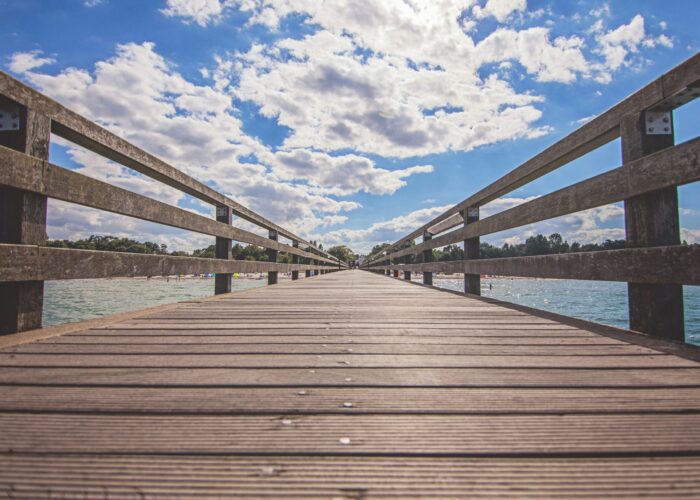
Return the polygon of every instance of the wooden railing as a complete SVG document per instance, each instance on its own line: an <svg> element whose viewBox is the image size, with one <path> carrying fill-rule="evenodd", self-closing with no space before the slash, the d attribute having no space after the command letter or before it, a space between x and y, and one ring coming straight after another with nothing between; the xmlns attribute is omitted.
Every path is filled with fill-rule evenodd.
<svg viewBox="0 0 700 500"><path fill-rule="evenodd" d="M433 272L464 273L465 293L480 294L480 274L514 276L628 282L630 329L683 342L684 338L683 284L700 285L700 248L696 245L681 245L677 186L700 180L700 139L696 138L674 146L673 110L700 96L700 54L691 58L562 139L499 179L391 245L380 255L372 255L365 261L364 268L397 276L402 272L409 281L411 272L423 272L423 283L432 285ZM479 259L480 237L619 201L625 204L626 248L621 250L491 259ZM621 137L622 166L483 219L478 216L480 207L608 143ZM464 242L465 261L433 262L432 249ZM422 263L406 263L407 258L421 255ZM422 236L423 242L414 245L414 239ZM462 227L443 234L456 226Z"/></svg>
<svg viewBox="0 0 700 500"><path fill-rule="evenodd" d="M278 272L292 272L292 279L298 279L300 270L308 276L346 268L345 263L222 194L0 71L0 333L9 333L41 327L44 280L209 273L216 273L215 294L230 292L232 273L267 272L269 284L276 284ZM216 237L216 259L65 249L46 247L47 197ZM216 220L114 186L48 162L51 133L214 206L216 211ZM232 240L266 248L268 261L232 261ZM269 238L231 226L233 214L269 231ZM278 263L278 251L292 255L292 263ZM291 240L291 245L278 242L279 235Z"/></svg>

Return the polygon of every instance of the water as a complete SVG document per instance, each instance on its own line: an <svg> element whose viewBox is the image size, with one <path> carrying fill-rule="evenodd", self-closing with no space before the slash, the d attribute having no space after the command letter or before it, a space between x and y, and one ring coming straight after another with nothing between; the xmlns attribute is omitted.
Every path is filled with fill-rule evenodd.
<svg viewBox="0 0 700 500"><path fill-rule="evenodd" d="M111 314L214 295L214 279L190 278L181 280L120 278L122 279L106 279L47 281L45 285L44 326L87 320ZM613 326L627 328L627 288L625 283L571 280L482 278L482 292L484 296ZM687 341L700 345L700 286L684 286ZM233 279L233 289L238 290L263 286L267 284L267 279ZM437 286L459 291L463 291L463 279L436 278L434 282ZM421 277L414 274L413 279L420 282Z"/></svg>
<svg viewBox="0 0 700 500"><path fill-rule="evenodd" d="M577 280L482 278L482 295L488 297L608 325L624 328L628 328L627 284L619 282L604 282ZM700 345L700 286L684 286L684 294L686 329L686 341ZM451 290L464 291L463 279L435 278L434 285ZM412 275L413 281L421 281L423 277Z"/></svg>
<svg viewBox="0 0 700 500"><path fill-rule="evenodd" d="M214 295L214 278L194 278L190 277L182 280L159 278L146 279L138 278L96 279L49 281L45 282L43 321L44 326L48 326L91 319L117 313L137 310L154 306L210 296ZM267 285L267 279L233 279L232 290L239 290Z"/></svg>

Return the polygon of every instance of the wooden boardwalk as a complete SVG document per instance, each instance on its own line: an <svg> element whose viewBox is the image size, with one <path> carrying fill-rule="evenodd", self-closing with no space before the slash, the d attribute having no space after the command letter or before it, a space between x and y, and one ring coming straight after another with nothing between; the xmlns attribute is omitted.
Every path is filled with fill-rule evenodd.
<svg viewBox="0 0 700 500"><path fill-rule="evenodd" d="M182 304L130 320L2 349L0 353L0 498L126 498L196 496L371 498L386 496L507 497L700 496L700 363L484 300L452 294L363 271L347 271Z"/></svg>

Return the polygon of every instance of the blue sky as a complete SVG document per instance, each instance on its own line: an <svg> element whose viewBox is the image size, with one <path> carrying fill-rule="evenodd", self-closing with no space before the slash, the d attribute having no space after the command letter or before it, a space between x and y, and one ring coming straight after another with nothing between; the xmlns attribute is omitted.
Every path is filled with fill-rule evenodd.
<svg viewBox="0 0 700 500"><path fill-rule="evenodd" d="M496 179L612 105L697 52L697 2L690 0L649 1L433 0L55 0L0 0L0 62L2 69L276 221L327 246L344 243L361 252L382 241L393 241ZM167 243L170 248L188 249L210 245L212 238L52 201L49 213L49 237L77 238L92 234L114 234ZM57 138L51 150L52 162L209 216L212 208ZM561 232L567 239L585 242L624 237L621 206L612 205L489 237L491 243L517 242L536 232ZM488 205L483 212L493 213L620 165L620 147L617 141ZM694 185L681 188L683 238L700 243L700 189ZM697 102L676 113L677 143L693 138L700 122Z"/></svg>

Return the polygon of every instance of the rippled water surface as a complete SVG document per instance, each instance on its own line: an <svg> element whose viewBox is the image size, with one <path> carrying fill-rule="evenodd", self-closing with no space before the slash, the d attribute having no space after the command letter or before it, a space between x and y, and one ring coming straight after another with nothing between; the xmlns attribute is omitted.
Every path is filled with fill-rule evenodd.
<svg viewBox="0 0 700 500"><path fill-rule="evenodd" d="M46 282L45 295L44 322L46 326L89 319L116 313L213 295L214 279L190 278L179 281L172 279L115 279L51 281ZM625 283L600 282L571 280L484 278L482 282L482 292L484 296L619 327L627 328L627 291ZM700 345L700 287L687 285L684 289L686 320L687 340ZM237 290L265 286L267 279L233 279L233 289ZM460 279L434 279L436 286L462 291L464 282ZM414 275L414 280L421 280L420 275Z"/></svg>
<svg viewBox="0 0 700 500"><path fill-rule="evenodd" d="M196 298L214 295L214 278L165 279L135 279L125 278L123 279L99 279L52 281L46 281L45 286L44 313L43 319L46 326L85 320L112 314L134 310ZM239 290L267 285L267 279L233 279L232 290Z"/></svg>
<svg viewBox="0 0 700 500"><path fill-rule="evenodd" d="M624 328L628 328L627 307L627 283L574 280L482 278L482 295L488 297L600 323ZM700 345L700 286L684 286L684 297L687 341ZM439 279L434 279L435 286L459 291L463 290L463 279ZM412 277L414 281L422 280L421 275Z"/></svg>

